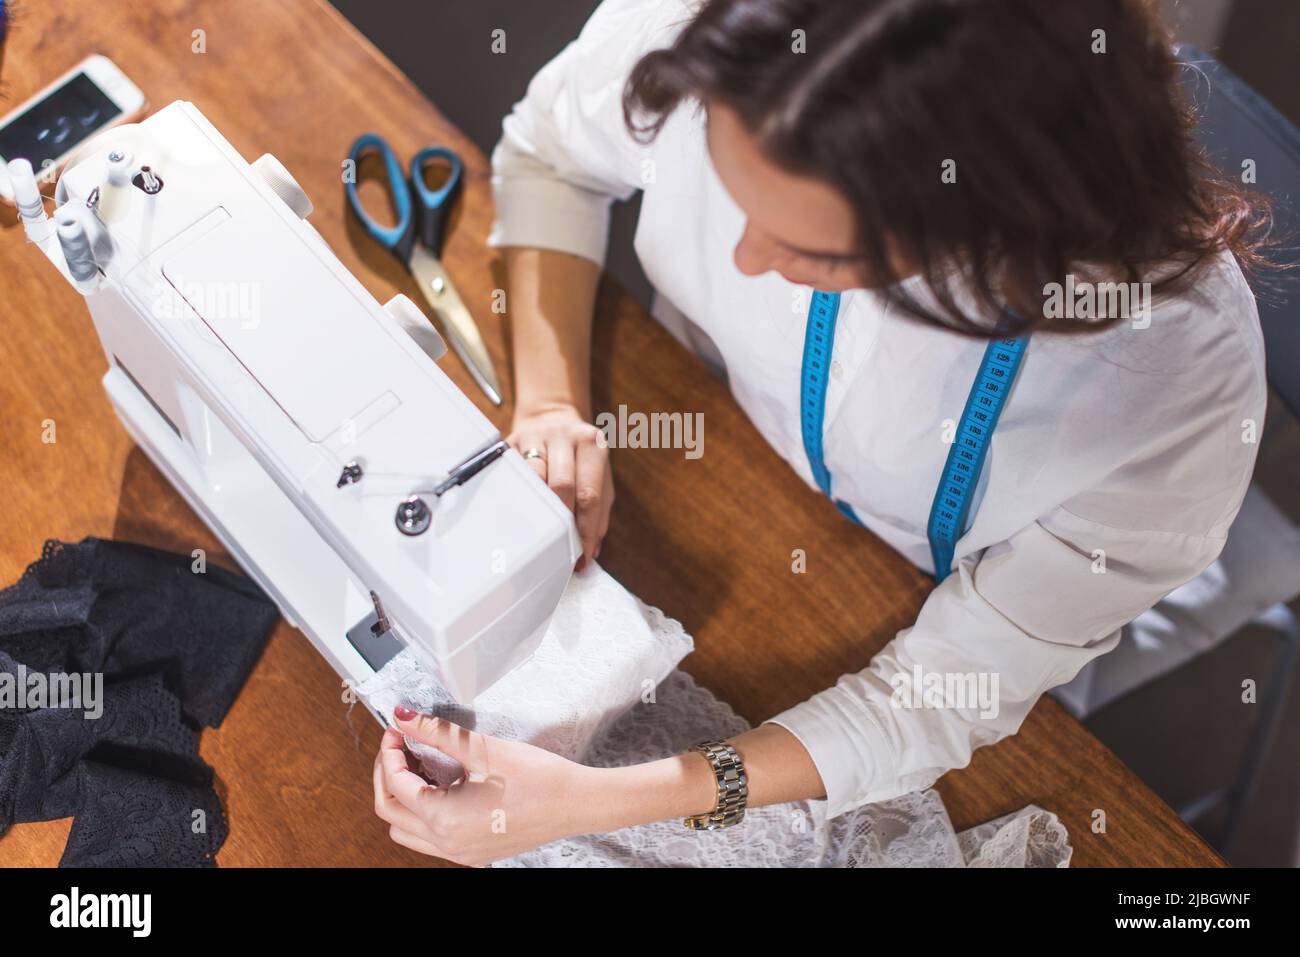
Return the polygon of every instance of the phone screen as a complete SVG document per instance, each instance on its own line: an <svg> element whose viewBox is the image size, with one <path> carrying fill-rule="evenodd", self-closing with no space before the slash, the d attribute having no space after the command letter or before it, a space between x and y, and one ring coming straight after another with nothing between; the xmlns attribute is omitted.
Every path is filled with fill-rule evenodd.
<svg viewBox="0 0 1300 957"><path fill-rule="evenodd" d="M116 118L121 112L111 99L84 73L78 73L0 130L0 156L4 159L27 158L39 173L49 161L57 160L98 129Z"/></svg>

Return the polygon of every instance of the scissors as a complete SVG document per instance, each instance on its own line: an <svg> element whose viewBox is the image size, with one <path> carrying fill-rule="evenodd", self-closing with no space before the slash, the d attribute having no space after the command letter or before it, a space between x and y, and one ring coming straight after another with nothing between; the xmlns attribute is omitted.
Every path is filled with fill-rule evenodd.
<svg viewBox="0 0 1300 957"><path fill-rule="evenodd" d="M350 209L374 240L395 255L418 280L423 295L438 317L455 352L494 405L501 405L500 384L480 332L440 260L448 217L461 183L463 166L460 157L451 149L435 146L425 147L412 158L409 176L404 176L395 153L386 140L374 132L358 136L348 152L354 171L362 156L373 150L382 157L398 219L394 227L378 224L363 208L354 176L344 183ZM429 162L446 163L450 169L446 180L437 190L427 187L423 173Z"/></svg>

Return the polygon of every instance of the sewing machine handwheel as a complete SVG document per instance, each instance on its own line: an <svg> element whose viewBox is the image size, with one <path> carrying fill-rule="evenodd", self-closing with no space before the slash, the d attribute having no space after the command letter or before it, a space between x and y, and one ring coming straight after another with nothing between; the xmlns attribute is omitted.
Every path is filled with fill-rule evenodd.
<svg viewBox="0 0 1300 957"><path fill-rule="evenodd" d="M279 198L300 218L306 219L314 209L310 199L286 168L272 154L266 153L251 164L252 168L257 172Z"/></svg>

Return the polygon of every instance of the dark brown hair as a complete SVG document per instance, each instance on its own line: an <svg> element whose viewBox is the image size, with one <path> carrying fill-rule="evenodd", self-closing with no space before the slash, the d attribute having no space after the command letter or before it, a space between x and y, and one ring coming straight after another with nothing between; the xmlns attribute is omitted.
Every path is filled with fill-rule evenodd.
<svg viewBox="0 0 1300 957"><path fill-rule="evenodd" d="M1152 285L1157 293L1180 289L1226 246L1246 268L1263 263L1259 246L1270 222L1266 202L1216 173L1193 143L1194 115L1185 100L1168 38L1146 0L709 0L668 48L651 52L636 63L623 93L626 124L641 140L651 140L683 101L718 102L735 111L772 161L792 173L813 176L835 187L853 205L864 266L912 316L980 336L1043 329L1096 329L1117 321L1048 320L1043 317L1043 289L1083 263L1099 265L1108 281L1139 282L1153 266L1173 262ZM889 248L916 267L939 308L908 295L890 264ZM969 316L955 303L953 274L959 268L980 314ZM955 183L940 180L948 160L955 161Z"/></svg>

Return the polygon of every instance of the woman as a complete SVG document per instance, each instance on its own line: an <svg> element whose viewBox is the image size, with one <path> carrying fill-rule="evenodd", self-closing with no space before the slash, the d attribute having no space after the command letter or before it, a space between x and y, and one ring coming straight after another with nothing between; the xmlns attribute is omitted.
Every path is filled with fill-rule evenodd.
<svg viewBox="0 0 1300 957"><path fill-rule="evenodd" d="M376 805L398 843L459 862L484 863L560 837L679 816L724 825L718 784L744 767L748 806L825 797L828 816L927 786L978 748L1015 732L1040 695L1116 645L1120 628L1215 560L1249 482L1266 394L1257 310L1241 269L1253 260L1257 208L1194 157L1168 42L1141 0L712 0L700 8L674 0L606 0L575 42L539 73L509 118L494 158L498 219L493 238L508 262L517 397L512 442L574 511L586 560L598 556L614 499L607 453L597 438L588 390L590 323L610 200L645 190L635 247L657 294L655 315L718 367L757 428L805 479L831 494L843 510L939 581L916 620L860 672L749 732L702 752L623 769L587 769L539 750L402 713L398 729L457 755L472 772L468 784L436 791L407 769L399 734L389 730L376 765ZM980 703L908 696L927 675L989 677L997 699ZM996 434L981 469L955 424L966 410ZM996 403L971 384L991 373Z"/></svg>

